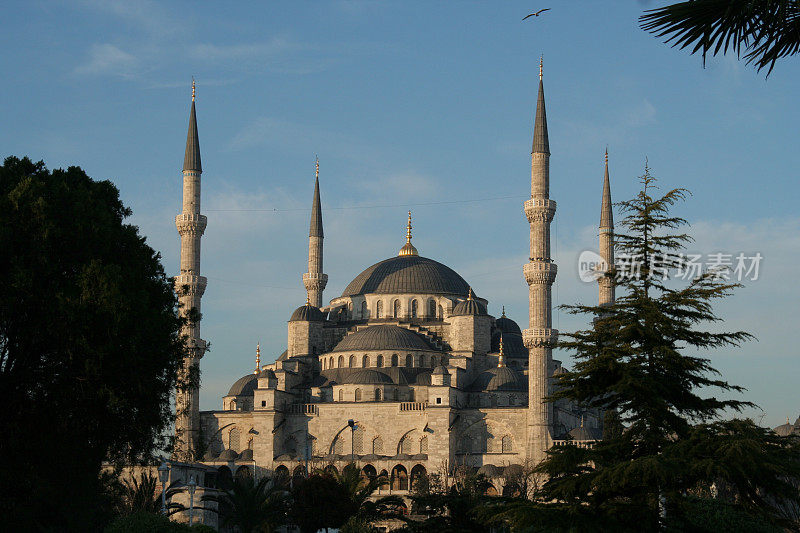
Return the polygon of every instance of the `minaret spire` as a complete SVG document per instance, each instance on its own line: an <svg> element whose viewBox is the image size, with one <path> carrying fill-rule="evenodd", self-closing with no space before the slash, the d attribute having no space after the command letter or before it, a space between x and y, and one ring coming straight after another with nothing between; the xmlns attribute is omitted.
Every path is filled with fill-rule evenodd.
<svg viewBox="0 0 800 533"><path fill-rule="evenodd" d="M324 238L323 223L319 185L319 159L315 158L315 185L310 222L309 237L308 272L303 275L303 282L307 292L307 302L316 307L322 307L322 294L327 283L328 277L323 271L323 242Z"/></svg>
<svg viewBox="0 0 800 533"><path fill-rule="evenodd" d="M558 331L552 328L552 305L551 290L558 270L550 255L550 224L556 211L556 203L549 199L549 162L550 154L542 71L542 63L540 58L540 73L531 158L531 198L525 202L524 209L530 228L529 262L524 266L524 275L529 288L529 328L523 331L523 341L529 352L529 403L527 421L527 457L537 464L545 458L545 452L552 444L552 404L544 401L549 394L548 384L552 355L552 346L557 339Z"/></svg>
<svg viewBox="0 0 800 533"><path fill-rule="evenodd" d="M605 274L598 278L599 290L599 305L601 306L613 304L615 300L615 291L612 278L609 271L613 268L615 259L614 252L614 230L613 215L608 164L608 151L606 147L605 156L605 165L601 206L601 212L599 230L599 254L603 259L607 269Z"/></svg>
<svg viewBox="0 0 800 533"><path fill-rule="evenodd" d="M498 364L498 368L500 368L505 367L503 337L501 333L500 340L499 349Z"/></svg>
<svg viewBox="0 0 800 533"><path fill-rule="evenodd" d="M260 364L260 354L261 356L260 347L260 340L257 344L256 355L256 367L254 373L257 374L260 372L261 365Z"/></svg>
<svg viewBox="0 0 800 533"><path fill-rule="evenodd" d="M175 284L181 306L181 313L185 317L196 315L200 317L201 299L207 284L207 279L200 275L201 239L207 224L207 217L200 214L201 202L201 176L202 172L195 104L196 89L193 79L189 123L183 169L183 191L182 212L176 216L176 226L181 238L180 273L175 279ZM200 423L199 410L199 389L195 387L180 387L176 395L176 441L175 454L179 460L189 461L197 459L194 455L198 445ZM186 321L181 334L187 339L181 378L185 380L191 373L196 372L200 360L205 353L207 344L200 336L200 322L196 321Z"/></svg>

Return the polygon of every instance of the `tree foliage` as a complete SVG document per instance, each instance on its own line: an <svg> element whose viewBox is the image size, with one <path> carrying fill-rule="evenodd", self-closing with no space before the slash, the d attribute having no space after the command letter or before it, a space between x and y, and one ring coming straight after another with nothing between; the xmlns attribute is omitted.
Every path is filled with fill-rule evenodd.
<svg viewBox="0 0 800 533"><path fill-rule="evenodd" d="M682 49L691 47L691 54L701 52L704 62L709 51L713 56L731 51L741 57L743 52L746 63L755 65L758 71L766 68L768 76L779 59L796 54L800 51L800 3L796 0L690 0L650 10L640 17L641 28L660 37L667 37L666 42Z"/></svg>
<svg viewBox="0 0 800 533"><path fill-rule="evenodd" d="M655 178L646 165L638 196L619 205L626 216L622 224L625 233L615 236L619 262L612 274L619 296L611 306L563 306L568 312L590 317L591 328L565 335L559 345L575 355L575 368L558 376L556 390L548 400L565 399L584 407L607 411L605 436L592 447L564 446L554 447L537 470L546 480L530 502L497 503L492 516L520 531L526 527L556 531L587 530L645 531L663 529L684 503L687 495L719 485L726 486L728 499L750 515L780 522L783 509L795 509L799 498L795 482L800 479L800 456L796 440L782 438L748 420L720 420L720 416L753 404L720 395L741 392L742 388L722 380L702 351L720 348L734 348L751 337L746 332L720 330L712 303L730 295L737 285L720 272L706 272L683 286L668 277L671 269L680 266L680 254L692 237L681 231L686 221L669 213L689 192L678 188L656 197Z"/></svg>
<svg viewBox="0 0 800 533"><path fill-rule="evenodd" d="M202 500L216 502L222 524L228 527L235 527L241 533L263 532L270 533L286 523L290 502L288 479L280 476L274 477L265 476L256 482L252 476L235 476L231 487L221 489L219 494L210 494L203 496Z"/></svg>
<svg viewBox="0 0 800 533"><path fill-rule="evenodd" d="M171 420L169 403L181 358L180 320L173 288L160 263L158 254L148 246L136 227L123 222L132 212L121 203L118 191L110 181L93 181L79 167L49 171L44 164L9 156L0 167L0 309L0 395L4 402L0 420L5 435L0 441L0 484L4 487L3 504L16 510L14 518L32 529L53 526L62 529L84 529L101 519L98 509L103 509L100 476L101 461L108 459L119 461L141 459L153 451Z"/></svg>

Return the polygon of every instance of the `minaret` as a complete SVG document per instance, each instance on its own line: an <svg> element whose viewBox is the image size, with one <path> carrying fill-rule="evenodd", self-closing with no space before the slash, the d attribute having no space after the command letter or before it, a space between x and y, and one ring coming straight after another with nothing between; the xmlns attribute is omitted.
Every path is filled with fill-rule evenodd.
<svg viewBox="0 0 800 533"><path fill-rule="evenodd" d="M206 342L200 338L200 328L199 315L201 307L201 299L207 284L207 279L200 275L200 261L201 239L207 224L207 217L200 214L201 202L201 177L202 171L195 106L195 85L193 80L192 85L192 98L183 170L183 192L182 213L176 216L176 226L181 238L180 274L175 278L176 292L178 293L182 316L187 317L194 315L199 318L183 325L182 335L187 338L182 378L192 375L199 375L199 362L206 349ZM198 443L200 419L199 412L199 390L197 386L189 388L180 388L176 395L176 454L179 460L193 460Z"/></svg>
<svg viewBox="0 0 800 533"><path fill-rule="evenodd" d="M605 157L605 168L601 207L601 213L599 229L599 254L605 262L607 271L606 274L598 278L599 290L599 305L602 306L613 304L615 300L615 290L610 272L609 271L613 268L615 259L613 238L614 234L613 214L610 187L608 164L608 152L606 148Z"/></svg>
<svg viewBox="0 0 800 533"><path fill-rule="evenodd" d="M318 308L322 308L322 294L327 283L328 277L323 271L323 243L324 237L319 185L319 162L316 158L315 167L315 185L310 222L308 265L308 272L303 275L303 282L307 292L307 297L310 304Z"/></svg>
<svg viewBox="0 0 800 533"><path fill-rule="evenodd" d="M551 446L552 405L543 400L549 394L548 385L549 369L552 357L551 346L557 339L558 332L552 328L551 289L558 269L550 256L550 224L556 211L556 203L549 199L549 160L550 156L542 73L542 62L540 58L538 92L531 157L531 198L524 203L524 210L530 226L530 246L529 261L524 267L524 274L529 287L529 329L523 330L523 341L529 352L529 402L527 422L528 428L527 455L536 465L545 458L545 450Z"/></svg>

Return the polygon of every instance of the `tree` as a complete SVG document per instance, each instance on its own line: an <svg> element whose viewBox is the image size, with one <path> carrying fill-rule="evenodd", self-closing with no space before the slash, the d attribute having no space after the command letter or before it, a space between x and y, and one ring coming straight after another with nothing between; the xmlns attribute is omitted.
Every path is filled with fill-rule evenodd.
<svg viewBox="0 0 800 533"><path fill-rule="evenodd" d="M162 508L162 497L158 485L158 481L156 477L148 472L143 472L137 477L133 476L123 479L119 510L121 514L128 515L140 512L159 514ZM167 502L167 510L169 515L186 510L185 506L179 503L170 501L172 497L184 491L185 487L175 481L167 487L164 495Z"/></svg>
<svg viewBox="0 0 800 533"><path fill-rule="evenodd" d="M250 476L236 476L230 488L224 488L220 490L220 494L211 494L203 496L202 501L211 501L217 503L217 511L222 519L222 524L228 527L236 527L240 533L248 533L257 532L270 533L286 523L290 502L290 496L288 488L288 479L281 476L272 477L264 476L257 482Z"/></svg>
<svg viewBox="0 0 800 533"><path fill-rule="evenodd" d="M613 413L608 421L614 425L594 447L560 446L549 450L547 458L536 470L547 479L532 502L515 502L494 508L495 519L517 528L536 527L554 531L582 530L649 531L668 526L675 510L685 504L687 495L719 482L728 485L740 510L779 521L778 508L795 505L799 497L793 480L800 479L800 459L795 442L781 438L747 420L717 420L726 411L737 411L752 403L706 395L713 391L739 392L743 390L720 379L708 359L698 355L699 351L723 347L734 348L751 337L746 332L703 329L720 320L713 312L712 301L728 296L737 285L718 272L707 272L682 286L667 277L671 269L680 265L680 253L691 238L678 230L687 222L670 214L670 209L689 194L683 189L672 190L660 197L652 197L656 182L646 165L640 194L620 206L627 215L622 225L629 233L615 236L619 261L614 276L620 296L612 306L563 306L570 313L592 316L591 328L566 335L559 345L575 354L575 370L558 375L558 387L549 400L566 399L586 407Z"/></svg>
<svg viewBox="0 0 800 533"><path fill-rule="evenodd" d="M293 506L291 515L294 523L300 527L302 531L316 531L329 528L340 528L350 521L350 527L354 528L362 524L368 524L378 519L396 515L398 507L403 505L402 499L396 496L388 496L373 500L372 496L378 488L386 483L385 476L368 477L352 463L345 466L340 474L334 467L318 470L307 478L299 482L293 492Z"/></svg>
<svg viewBox="0 0 800 533"><path fill-rule="evenodd" d="M682 49L692 46L691 54L701 51L704 63L709 51L714 57L720 52L734 51L740 58L743 51L747 64L754 64L758 72L767 67L767 76L771 73L778 59L796 54L800 49L800 3L796 0L690 0L650 10L640 17L641 28L660 37L668 37L666 42Z"/></svg>
<svg viewBox="0 0 800 533"><path fill-rule="evenodd" d="M453 474L453 485L448 488L436 483L429 484L428 489L417 491L410 496L416 509L424 510L429 517L422 521L406 520L407 530L423 532L434 531L442 533L454 532L481 532L486 531L486 523L479 511L489 498L484 494L491 485L484 475L476 473L465 467L459 467Z"/></svg>
<svg viewBox="0 0 800 533"><path fill-rule="evenodd" d="M105 459L121 462L145 458L163 442L162 435L171 422L170 401L181 359L180 319L171 280L166 277L158 253L148 246L136 227L123 222L132 212L121 203L118 191L110 181L93 181L79 167L50 171L43 164L9 156L0 167L0 309L0 396L4 399L0 417L5 436L0 441L0 485L14 490L3 490L2 505L16 510L12 518L20 522L19 530L47 528L84 530L97 528L110 511L101 492L100 467Z"/></svg>

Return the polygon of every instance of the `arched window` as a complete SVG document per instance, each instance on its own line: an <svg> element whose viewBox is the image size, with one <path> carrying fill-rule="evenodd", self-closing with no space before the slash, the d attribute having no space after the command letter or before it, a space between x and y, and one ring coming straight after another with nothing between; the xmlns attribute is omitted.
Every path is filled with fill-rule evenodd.
<svg viewBox="0 0 800 533"><path fill-rule="evenodd" d="M383 454L383 440L381 436L376 436L372 442L372 453L378 455Z"/></svg>
<svg viewBox="0 0 800 533"><path fill-rule="evenodd" d="M409 354L409 355L406 356L405 361L405 366L411 368L409 367L413 367L413 356Z"/></svg>
<svg viewBox="0 0 800 533"><path fill-rule="evenodd" d="M222 489L229 489L233 484L233 477L230 468L226 466L223 466L218 469L218 487Z"/></svg>
<svg viewBox="0 0 800 533"><path fill-rule="evenodd" d="M507 435L502 438L501 445L501 449L502 453L511 453L513 450L512 438L508 435Z"/></svg>
<svg viewBox="0 0 800 533"><path fill-rule="evenodd" d="M229 437L228 448L234 451L238 451L240 448L240 430L237 428L233 428L229 433Z"/></svg>
<svg viewBox="0 0 800 533"><path fill-rule="evenodd" d="M383 318L383 302L380 300L376 302L376 318Z"/></svg>
<svg viewBox="0 0 800 533"><path fill-rule="evenodd" d="M328 368L331 369L334 367L334 358L332 357L330 357L329 361Z"/></svg>
<svg viewBox="0 0 800 533"><path fill-rule="evenodd" d="M393 305L393 318L400 318L400 304L399 300L394 300Z"/></svg>
<svg viewBox="0 0 800 533"><path fill-rule="evenodd" d="M434 368L438 365L438 359L436 356L432 356L431 359L431 367Z"/></svg>
<svg viewBox="0 0 800 533"><path fill-rule="evenodd" d="M381 389L375 389L375 401L381 401L382 396Z"/></svg>
<svg viewBox="0 0 800 533"><path fill-rule="evenodd" d="M343 368L344 366L344 359L342 355L341 354L338 358L338 368Z"/></svg>
<svg viewBox="0 0 800 533"><path fill-rule="evenodd" d="M443 318L443 308L440 304L438 307L438 318L441 319Z"/></svg>
<svg viewBox="0 0 800 533"><path fill-rule="evenodd" d="M437 309L435 300L431 299L428 303L428 312L429 318L433 319L434 318L436 317L436 311Z"/></svg>
<svg viewBox="0 0 800 533"><path fill-rule="evenodd" d="M359 455L364 455L364 442L365 430L361 425L357 425L353 433L353 453Z"/></svg>
<svg viewBox="0 0 800 533"><path fill-rule="evenodd" d="M384 366L384 359L383 355L378 355L377 360L377 364L376 366L380 368Z"/></svg>
<svg viewBox="0 0 800 533"><path fill-rule="evenodd" d="M361 401L361 389L359 388L358 387L355 391L355 401Z"/></svg>
<svg viewBox="0 0 800 533"><path fill-rule="evenodd" d="M275 470L275 475L276 479L282 479L288 481L289 479L289 472L288 468L284 465L279 465Z"/></svg>
<svg viewBox="0 0 800 533"><path fill-rule="evenodd" d="M343 390L341 389L339 389L338 394L338 401L341 402L343 401Z"/></svg>
<svg viewBox="0 0 800 533"><path fill-rule="evenodd" d="M323 370L327 369L327 360L323 358L322 363Z"/></svg>
<svg viewBox="0 0 800 533"><path fill-rule="evenodd" d="M388 472L384 469L380 472L379 476L382 482L381 486L378 488L384 490L388 488L389 486L389 476Z"/></svg>
<svg viewBox="0 0 800 533"><path fill-rule="evenodd" d="M369 318L369 314L366 301L361 302L361 319L365 319Z"/></svg>
<svg viewBox="0 0 800 533"><path fill-rule="evenodd" d="M356 363L355 362L355 356L353 355L352 354L349 358L348 365L350 368L354 368Z"/></svg>
<svg viewBox="0 0 800 533"><path fill-rule="evenodd" d="M393 395L392 397L393 401L399 401L399 391L396 387L394 390L393 388Z"/></svg>
<svg viewBox="0 0 800 533"><path fill-rule="evenodd" d="M412 439L408 436L406 436L401 440L399 448L400 453L410 455L414 454Z"/></svg>
<svg viewBox="0 0 800 533"><path fill-rule="evenodd" d="M399 363L398 356L397 354L393 354L391 357L391 366L393 367L397 367Z"/></svg>
<svg viewBox="0 0 800 533"><path fill-rule="evenodd" d="M408 477L406 469L401 465L397 465L392 469L391 480L391 486L392 490L408 490Z"/></svg>
<svg viewBox="0 0 800 533"><path fill-rule="evenodd" d="M369 366L369 357L368 355L364 355L362 358L362 367L366 368L367 367Z"/></svg>
<svg viewBox="0 0 800 533"><path fill-rule="evenodd" d="M428 453L428 438L427 436L423 436L420 440L419 445L419 453L424 454Z"/></svg>
<svg viewBox="0 0 800 533"><path fill-rule="evenodd" d="M418 314L418 301L419 300L415 299L411 301L411 317L417 318Z"/></svg>
<svg viewBox="0 0 800 533"><path fill-rule="evenodd" d="M344 455L344 440L340 434L336 438L332 446L332 453L339 455Z"/></svg>

